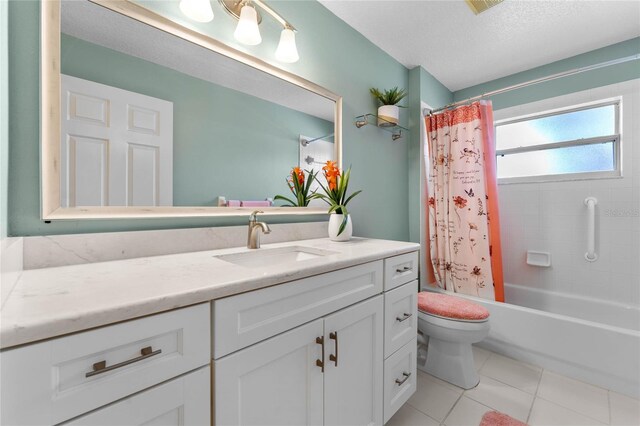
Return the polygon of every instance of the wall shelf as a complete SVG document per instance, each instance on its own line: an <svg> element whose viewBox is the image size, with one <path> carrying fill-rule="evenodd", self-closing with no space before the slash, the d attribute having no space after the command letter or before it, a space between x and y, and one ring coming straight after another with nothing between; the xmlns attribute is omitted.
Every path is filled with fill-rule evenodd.
<svg viewBox="0 0 640 426"><path fill-rule="evenodd" d="M382 118L378 118L378 116L370 113L355 117L355 124L358 129L366 125L370 124L375 126L390 133L393 141L395 141L402 138L407 131L408 133L408 129L399 125L389 121ZM387 125L379 125L378 122L382 122Z"/></svg>

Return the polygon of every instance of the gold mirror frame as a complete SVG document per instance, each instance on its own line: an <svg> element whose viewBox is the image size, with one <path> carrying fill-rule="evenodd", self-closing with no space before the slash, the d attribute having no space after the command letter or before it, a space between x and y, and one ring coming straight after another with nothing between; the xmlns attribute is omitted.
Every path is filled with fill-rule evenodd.
<svg viewBox="0 0 640 426"><path fill-rule="evenodd" d="M40 97L41 155L40 159L41 183L41 216L42 220L144 218L238 216L248 216L255 208L209 207L135 207L121 206L99 207L61 207L60 196L60 149L61 145L60 100L60 0L41 0L41 80ZM237 50L217 40L187 28L127 0L89 0L97 4L235 60L329 99L335 102L334 123L334 132L335 156L338 166L342 168L342 97L314 83L250 55ZM266 207L262 209L266 215L294 215L327 214L327 208L305 207Z"/></svg>

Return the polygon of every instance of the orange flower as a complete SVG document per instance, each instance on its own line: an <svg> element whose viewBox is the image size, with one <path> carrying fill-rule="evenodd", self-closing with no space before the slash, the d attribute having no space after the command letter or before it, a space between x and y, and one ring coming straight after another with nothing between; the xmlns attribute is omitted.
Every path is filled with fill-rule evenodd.
<svg viewBox="0 0 640 426"><path fill-rule="evenodd" d="M302 185L304 184L305 177L303 171L298 167L294 167L292 170L292 178L297 177L298 181L299 184Z"/></svg>
<svg viewBox="0 0 640 426"><path fill-rule="evenodd" d="M323 168L324 173L330 190L335 190L337 187L337 179L340 175L340 171L337 167L335 162L329 160Z"/></svg>

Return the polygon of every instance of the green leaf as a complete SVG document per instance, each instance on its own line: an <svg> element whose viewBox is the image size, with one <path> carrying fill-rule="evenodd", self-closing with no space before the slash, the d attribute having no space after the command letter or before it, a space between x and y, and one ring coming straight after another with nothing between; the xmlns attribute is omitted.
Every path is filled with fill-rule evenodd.
<svg viewBox="0 0 640 426"><path fill-rule="evenodd" d="M343 178L341 183L344 183L343 186L341 193L341 197L340 202L343 204L347 204L343 201L346 196L350 178L351 166L350 166L344 174Z"/></svg>
<svg viewBox="0 0 640 426"><path fill-rule="evenodd" d="M341 209L343 213L343 221L342 221L337 235L339 235L343 232L346 227L348 220L348 213L345 206L340 206Z"/></svg>
<svg viewBox="0 0 640 426"><path fill-rule="evenodd" d="M405 89L399 89L397 86L393 88L385 90L382 92L376 88L371 88L370 93L377 99L380 104L385 105L395 105L399 103L403 99L408 95Z"/></svg>
<svg viewBox="0 0 640 426"><path fill-rule="evenodd" d="M290 206L296 207L296 203L293 202L293 201L286 197L280 195L276 195L274 198L274 200L281 200L289 202L292 205Z"/></svg>
<svg viewBox="0 0 640 426"><path fill-rule="evenodd" d="M363 191L361 190L359 190L355 192L350 196L347 199L343 204L346 206L352 198L353 198L357 195Z"/></svg>

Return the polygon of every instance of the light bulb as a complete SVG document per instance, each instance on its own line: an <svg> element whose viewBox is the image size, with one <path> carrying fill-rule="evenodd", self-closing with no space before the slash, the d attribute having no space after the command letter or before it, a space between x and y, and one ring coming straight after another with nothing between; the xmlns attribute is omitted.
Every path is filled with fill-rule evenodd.
<svg viewBox="0 0 640 426"><path fill-rule="evenodd" d="M279 43L275 53L276 59L281 62L290 63L298 62L299 58L295 40L295 35L294 31L288 28L282 30Z"/></svg>
<svg viewBox="0 0 640 426"><path fill-rule="evenodd" d="M213 20L214 14L211 7L210 0L181 0L179 6L181 11L189 18L195 21L200 22L209 22Z"/></svg>
<svg viewBox="0 0 640 426"><path fill-rule="evenodd" d="M238 24L234 34L235 39L244 44L249 45L256 45L261 43L262 39L259 31L256 10L250 6L246 5L242 7Z"/></svg>

